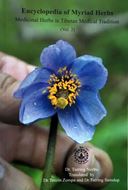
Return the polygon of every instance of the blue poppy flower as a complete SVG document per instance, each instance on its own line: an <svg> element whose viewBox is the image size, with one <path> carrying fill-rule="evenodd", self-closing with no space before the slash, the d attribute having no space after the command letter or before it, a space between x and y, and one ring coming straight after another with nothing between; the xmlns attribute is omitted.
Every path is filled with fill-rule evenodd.
<svg viewBox="0 0 128 190"><path fill-rule="evenodd" d="M26 78L22 83L19 88L15 93L15 97L22 99L21 104L19 116L20 118L20 122L24 124L28 124L40 119L44 119L52 116L57 113L60 123L66 132L68 136L79 143L83 143L92 139L95 129L95 125L99 123L102 118L106 115L106 110L101 102L99 98L99 90L105 85L107 78L107 71L105 67L104 67L100 58L89 55L80 56L77 59L75 50L70 44L65 41L59 40L53 45L51 45L43 50L41 54L40 59L42 66L36 69L26 77Z"/></svg>

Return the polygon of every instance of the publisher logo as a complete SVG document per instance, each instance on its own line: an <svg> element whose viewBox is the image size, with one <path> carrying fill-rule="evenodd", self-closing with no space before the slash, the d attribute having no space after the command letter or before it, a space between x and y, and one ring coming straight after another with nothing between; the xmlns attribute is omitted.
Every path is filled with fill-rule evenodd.
<svg viewBox="0 0 128 190"><path fill-rule="evenodd" d="M73 157L74 155L74 161L79 164L83 164L88 162L88 149L86 147L80 146L76 148L75 147L74 152Z"/></svg>

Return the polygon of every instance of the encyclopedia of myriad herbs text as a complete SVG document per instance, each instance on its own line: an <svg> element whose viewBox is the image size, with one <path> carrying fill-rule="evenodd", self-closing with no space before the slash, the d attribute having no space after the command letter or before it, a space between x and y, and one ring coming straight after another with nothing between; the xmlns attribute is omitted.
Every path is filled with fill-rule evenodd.
<svg viewBox="0 0 128 190"><path fill-rule="evenodd" d="M99 16L110 16L114 15L114 12L109 10L87 10L71 9L67 9L63 10L61 9L41 9L43 8L36 9L22 8L21 10L22 14L30 14L34 15L38 14L47 15L63 15L61 14L67 15L82 16L88 16L86 15L94 16L92 15Z"/></svg>

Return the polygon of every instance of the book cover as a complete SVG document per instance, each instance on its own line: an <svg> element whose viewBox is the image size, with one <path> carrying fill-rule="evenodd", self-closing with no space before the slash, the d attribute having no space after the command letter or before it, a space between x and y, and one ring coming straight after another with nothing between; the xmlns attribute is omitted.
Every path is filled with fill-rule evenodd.
<svg viewBox="0 0 128 190"><path fill-rule="evenodd" d="M80 190L91 188L110 190L116 189L126 190L127 186L127 157L126 153L127 145L126 127L128 123L127 118L127 104L128 92L127 88L128 80L128 64L127 53L128 49L127 36L128 14L127 9L128 3L124 0L120 2L115 0L105 1L68 0L62 1L40 0L36 1L32 0L2 0L0 3L0 19L1 23L0 28L0 190L22 190L29 189L33 190L42 189L46 190L50 189L61 190L69 189ZM56 127L59 122L58 133Z"/></svg>

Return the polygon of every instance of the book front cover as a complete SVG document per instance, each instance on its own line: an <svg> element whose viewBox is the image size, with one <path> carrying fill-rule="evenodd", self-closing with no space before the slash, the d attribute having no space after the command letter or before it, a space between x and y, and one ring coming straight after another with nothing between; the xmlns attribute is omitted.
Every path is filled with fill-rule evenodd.
<svg viewBox="0 0 128 190"><path fill-rule="evenodd" d="M123 3L115 0L105 1L100 0L96 1L77 0L53 1L49 0L45 1L41 0L36 1L30 0L4 0L0 2L1 21L0 34L0 190L24 190L27 185L31 189L53 189L58 190L73 189L80 190L88 188L103 188L106 190L126 190L127 159L126 154L127 139L126 135L127 115L127 84L128 80L127 73L128 68L127 57L128 43L126 42L127 38L127 2L124 0Z"/></svg>

